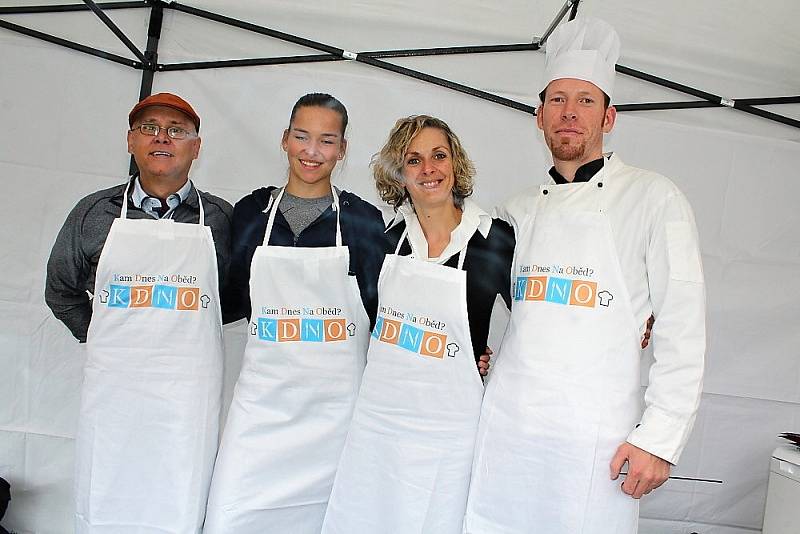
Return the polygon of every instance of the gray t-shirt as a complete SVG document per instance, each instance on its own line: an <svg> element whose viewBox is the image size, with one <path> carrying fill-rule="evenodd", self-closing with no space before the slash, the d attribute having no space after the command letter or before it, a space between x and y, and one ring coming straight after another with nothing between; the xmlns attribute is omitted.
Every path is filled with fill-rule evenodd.
<svg viewBox="0 0 800 534"><path fill-rule="evenodd" d="M293 233L296 237L332 205L333 197L330 193L324 197L316 198L303 198L295 196L285 191L279 206L280 211L284 216L288 223ZM272 191L273 200L280 193L280 189L276 189Z"/></svg>

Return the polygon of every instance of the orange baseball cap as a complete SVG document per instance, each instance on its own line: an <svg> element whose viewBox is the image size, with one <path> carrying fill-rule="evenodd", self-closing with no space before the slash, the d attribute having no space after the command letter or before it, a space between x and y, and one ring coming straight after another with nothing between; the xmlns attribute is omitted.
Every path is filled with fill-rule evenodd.
<svg viewBox="0 0 800 534"><path fill-rule="evenodd" d="M153 106L163 106L171 108L183 113L191 119L198 131L200 126L200 119L190 104L181 98L171 93L158 93L147 97L135 105L129 114L129 126L132 126L135 118L142 109Z"/></svg>

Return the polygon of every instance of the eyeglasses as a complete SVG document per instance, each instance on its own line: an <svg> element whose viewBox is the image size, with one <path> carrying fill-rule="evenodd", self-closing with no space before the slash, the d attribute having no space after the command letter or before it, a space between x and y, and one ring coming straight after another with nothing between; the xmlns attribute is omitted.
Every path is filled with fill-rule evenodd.
<svg viewBox="0 0 800 534"><path fill-rule="evenodd" d="M149 124L145 123L131 129L131 131L138 130L142 135L149 136L158 136L162 129L166 131L167 136L172 139L179 140L188 138L197 137L197 134L176 126L164 127L154 124Z"/></svg>

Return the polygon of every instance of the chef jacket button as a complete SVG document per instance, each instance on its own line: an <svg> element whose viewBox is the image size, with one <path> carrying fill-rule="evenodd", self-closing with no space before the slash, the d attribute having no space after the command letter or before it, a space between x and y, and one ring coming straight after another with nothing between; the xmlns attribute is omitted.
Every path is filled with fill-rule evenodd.
<svg viewBox="0 0 800 534"><path fill-rule="evenodd" d="M548 194L548 190L546 189L545 189L542 191L544 195L547 195Z"/></svg>
<svg viewBox="0 0 800 534"><path fill-rule="evenodd" d="M603 186L603 182L598 182L598 188L602 188Z"/></svg>

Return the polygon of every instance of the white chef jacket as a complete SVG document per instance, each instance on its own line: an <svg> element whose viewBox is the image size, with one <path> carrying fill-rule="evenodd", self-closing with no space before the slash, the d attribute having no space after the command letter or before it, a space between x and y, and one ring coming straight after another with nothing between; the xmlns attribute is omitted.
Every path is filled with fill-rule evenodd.
<svg viewBox="0 0 800 534"><path fill-rule="evenodd" d="M700 401L706 344L705 323L705 289L696 226L692 210L686 198L670 180L656 173L625 165L616 155L607 154L603 172L599 172L587 183L586 187L597 187L596 182L602 179L606 209L634 315L642 330L651 313L657 318L651 337L655 361L650 369L648 385L645 392L645 409L639 423L626 438L628 442L673 464L677 461L689 437ZM497 210L497 215L514 226L517 240L521 239L519 228L540 190L538 185L524 191ZM548 183L558 187L551 177Z"/></svg>

